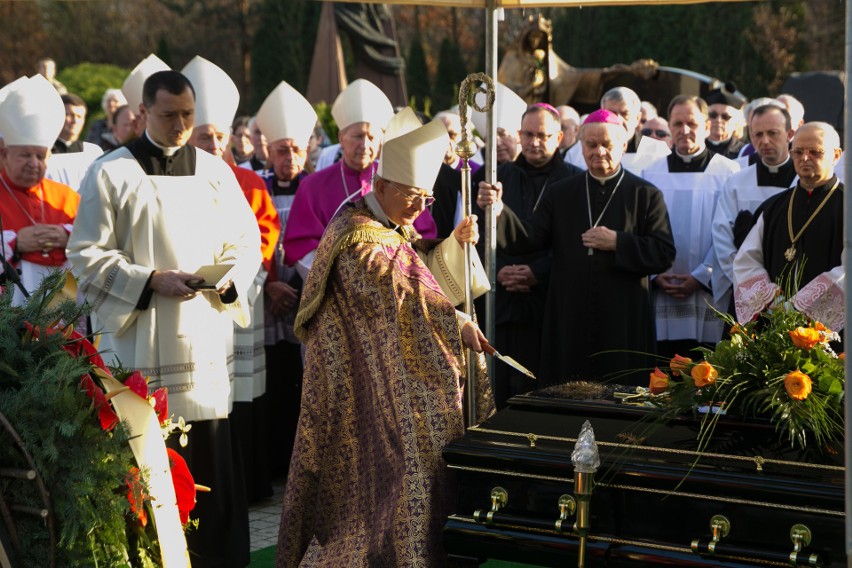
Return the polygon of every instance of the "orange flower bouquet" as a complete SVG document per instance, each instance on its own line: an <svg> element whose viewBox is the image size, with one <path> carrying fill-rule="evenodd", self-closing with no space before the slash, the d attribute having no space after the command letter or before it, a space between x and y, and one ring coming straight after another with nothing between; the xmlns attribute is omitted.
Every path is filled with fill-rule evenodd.
<svg viewBox="0 0 852 568"><path fill-rule="evenodd" d="M845 385L843 354L837 355L830 344L840 337L820 323L808 320L806 316L781 301L757 321L741 325L726 314L718 314L729 326L728 337L719 342L714 349L700 348L693 358L678 355L666 365L661 365L650 374L649 400L662 410L665 420L685 411L712 409L704 414L699 433L699 449L706 448L721 413L767 417L776 425L776 430L794 446L805 448L810 440L822 449L826 443L843 440L843 400Z"/></svg>

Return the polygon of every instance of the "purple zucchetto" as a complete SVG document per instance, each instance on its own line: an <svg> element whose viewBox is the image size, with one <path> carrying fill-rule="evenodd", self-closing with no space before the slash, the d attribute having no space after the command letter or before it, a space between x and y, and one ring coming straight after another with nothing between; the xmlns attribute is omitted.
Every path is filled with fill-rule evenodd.
<svg viewBox="0 0 852 568"><path fill-rule="evenodd" d="M621 125L623 126L623 122L620 116L606 109L598 109L587 116L583 123L583 124L598 123Z"/></svg>

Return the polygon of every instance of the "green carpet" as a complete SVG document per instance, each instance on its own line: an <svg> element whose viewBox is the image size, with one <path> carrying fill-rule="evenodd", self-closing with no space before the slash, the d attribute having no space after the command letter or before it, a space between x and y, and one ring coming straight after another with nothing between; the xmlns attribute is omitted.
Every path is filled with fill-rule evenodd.
<svg viewBox="0 0 852 568"><path fill-rule="evenodd" d="M272 546L257 550L251 553L251 561L248 568L270 568L274 567L275 561L276 546Z"/></svg>
<svg viewBox="0 0 852 568"><path fill-rule="evenodd" d="M251 562L248 568L273 568L275 561L275 555L276 547L273 546L255 551L251 553ZM495 560L490 560L480 566L480 568L535 568L534 565L521 564L510 562Z"/></svg>

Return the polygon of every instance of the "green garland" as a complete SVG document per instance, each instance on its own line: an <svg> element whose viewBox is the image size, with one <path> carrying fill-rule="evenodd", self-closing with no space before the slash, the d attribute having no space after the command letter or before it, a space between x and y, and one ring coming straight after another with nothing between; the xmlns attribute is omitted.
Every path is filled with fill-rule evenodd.
<svg viewBox="0 0 852 568"><path fill-rule="evenodd" d="M92 367L86 358L74 358L61 347L67 339L60 333L32 333L27 324L44 331L59 322L76 321L80 315L79 308L69 301L51 306L65 280L64 272L47 278L25 306L18 308L11 306L11 293L0 294L0 409L21 437L48 489L57 523L57 567L87 566L110 567L130 566L133 545L128 543L129 504L126 495L125 479L135 462L127 441L128 435L123 423L109 433L102 430L91 400L81 389L79 378ZM15 514L22 551L16 558L22 566L48 566L49 533L43 520L26 515ZM7 502L41 507L41 498L33 482L0 478L0 490ZM26 467L24 457L5 430L0 427L0 467Z"/></svg>

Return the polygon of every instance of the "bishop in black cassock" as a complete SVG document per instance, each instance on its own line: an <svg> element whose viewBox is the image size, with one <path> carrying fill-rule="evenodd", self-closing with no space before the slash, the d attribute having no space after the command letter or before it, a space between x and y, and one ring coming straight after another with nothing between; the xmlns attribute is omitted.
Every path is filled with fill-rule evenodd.
<svg viewBox="0 0 852 568"><path fill-rule="evenodd" d="M580 130L580 137L589 171L552 184L542 196L530 220L526 223L510 207L504 207L498 222L498 247L508 254L524 254L550 247L553 259L543 325L542 350L539 378L546 384L581 379L611 379L617 383L647 385L648 370L654 366L652 355L655 348L654 318L649 290L649 275L668 270L676 255L665 201L657 188L623 169L619 164L628 138L620 117L604 109L591 113ZM480 191L480 206L487 205L490 197L488 189Z"/></svg>

